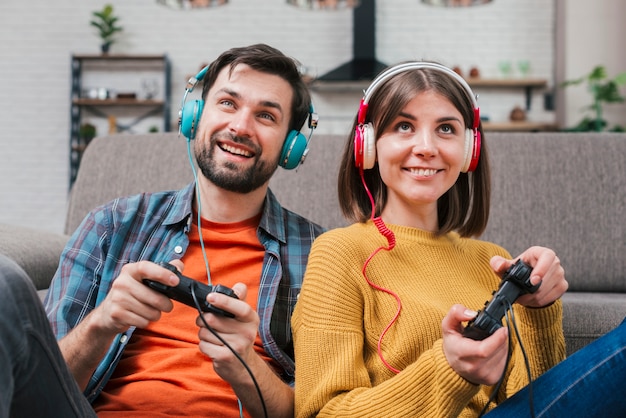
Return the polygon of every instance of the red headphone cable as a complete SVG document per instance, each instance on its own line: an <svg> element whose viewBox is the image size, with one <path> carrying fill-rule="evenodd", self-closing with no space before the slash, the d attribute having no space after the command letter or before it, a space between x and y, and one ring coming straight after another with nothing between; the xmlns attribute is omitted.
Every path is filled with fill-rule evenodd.
<svg viewBox="0 0 626 418"><path fill-rule="evenodd" d="M382 250L391 251L395 246L396 242L394 233L387 227L380 216L375 217L375 202L367 185L364 178L364 171L361 166L359 170L362 182L372 206L371 220L377 228L381 235L383 235L388 241L388 246L381 246L372 252L365 262L362 269L362 273L367 283L373 288L386 293L394 297L397 303L397 310L393 318L385 328L378 339L377 348L378 356L386 367L394 373L399 373L400 371L389 364L385 359L382 353L382 340L388 331L398 318L402 308L402 304L398 295L392 291L377 285L369 280L366 273L366 269L369 263L375 255Z"/></svg>

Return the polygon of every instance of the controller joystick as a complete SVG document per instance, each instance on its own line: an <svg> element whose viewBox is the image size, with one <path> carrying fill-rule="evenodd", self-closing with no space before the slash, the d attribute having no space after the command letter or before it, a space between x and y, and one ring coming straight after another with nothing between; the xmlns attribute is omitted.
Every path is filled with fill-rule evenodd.
<svg viewBox="0 0 626 418"><path fill-rule="evenodd" d="M176 286L168 286L156 281L148 279L143 279L142 282L152 289L157 291L169 297L169 298L180 302L191 307L197 307L193 295L194 293L202 311L208 312L227 317L234 318L233 314L216 307L207 302L206 298L209 293L220 293L238 299L234 291L226 286L220 285L213 286L201 283L185 276L180 273L176 267L168 263L159 263L159 265L168 269L179 277L179 284Z"/></svg>
<svg viewBox="0 0 626 418"><path fill-rule="evenodd" d="M530 281L530 277L532 269L520 259L505 272L499 287L493 294L491 301L487 301L483 310L479 311L476 317L468 323L463 332L464 336L476 340L482 340L490 336L498 329L502 327L502 320L508 307L514 303L520 295L529 293L533 293L539 288L540 284L532 285Z"/></svg>

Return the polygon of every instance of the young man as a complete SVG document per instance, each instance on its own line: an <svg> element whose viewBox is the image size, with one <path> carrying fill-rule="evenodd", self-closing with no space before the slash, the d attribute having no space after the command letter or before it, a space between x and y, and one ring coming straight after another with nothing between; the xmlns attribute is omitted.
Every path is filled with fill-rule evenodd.
<svg viewBox="0 0 626 418"><path fill-rule="evenodd" d="M125 413L135 416L237 416L241 407L250 416L292 417L294 368L290 321L311 245L323 228L281 207L267 186L279 163L293 169L292 141L307 140L298 131L305 121L313 116L310 96L293 60L266 44L228 50L200 74L204 83L202 101L191 103L195 113L187 116L187 103L182 114L183 131L194 148L198 166L197 181L182 190L120 198L90 213L68 243L44 304L68 367L100 418ZM210 304L233 314L235 318L207 313L200 318L196 309L174 301L145 285L143 278L174 287L180 278L161 264L167 261L196 281L233 288L238 299L214 292L207 297ZM193 133L185 132L188 123L193 124Z"/></svg>

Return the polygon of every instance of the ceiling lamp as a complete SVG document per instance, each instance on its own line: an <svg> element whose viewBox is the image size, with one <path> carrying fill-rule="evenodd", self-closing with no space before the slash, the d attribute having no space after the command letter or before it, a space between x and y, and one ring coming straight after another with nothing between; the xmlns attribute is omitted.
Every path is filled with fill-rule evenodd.
<svg viewBox="0 0 626 418"><path fill-rule="evenodd" d="M221 6L227 4L229 0L157 0L157 3L175 9L183 10L214 7Z"/></svg>
<svg viewBox="0 0 626 418"><path fill-rule="evenodd" d="M355 7L359 6L359 0L287 0L287 4L295 6L312 10L335 10L355 8Z"/></svg>
<svg viewBox="0 0 626 418"><path fill-rule="evenodd" d="M422 3L428 5L432 6L447 7L465 7L481 5L486 4L491 2L493 0L421 0Z"/></svg>

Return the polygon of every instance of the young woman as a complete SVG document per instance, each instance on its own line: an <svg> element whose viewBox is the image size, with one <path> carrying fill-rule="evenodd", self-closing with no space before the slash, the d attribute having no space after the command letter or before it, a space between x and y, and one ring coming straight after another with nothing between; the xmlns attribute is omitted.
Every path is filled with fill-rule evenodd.
<svg viewBox="0 0 626 418"><path fill-rule="evenodd" d="M538 290L521 296L507 318L511 327L503 326L484 339L467 338L464 329L500 285L500 276L516 262L506 250L495 244L474 239L485 230L489 212L490 179L487 150L475 97L465 81L448 68L429 62L412 62L393 66L378 76L366 91L341 162L338 194L343 212L355 224L322 234L313 244L302 290L292 319L296 362L296 416L423 417L477 416L493 408L511 416L516 407L526 415L541 411L558 396L544 387L501 406L504 401L565 358L561 298L568 286L558 258L551 249L532 247L517 257L533 268L529 280ZM624 370L624 326L620 326L621 374Z"/></svg>

